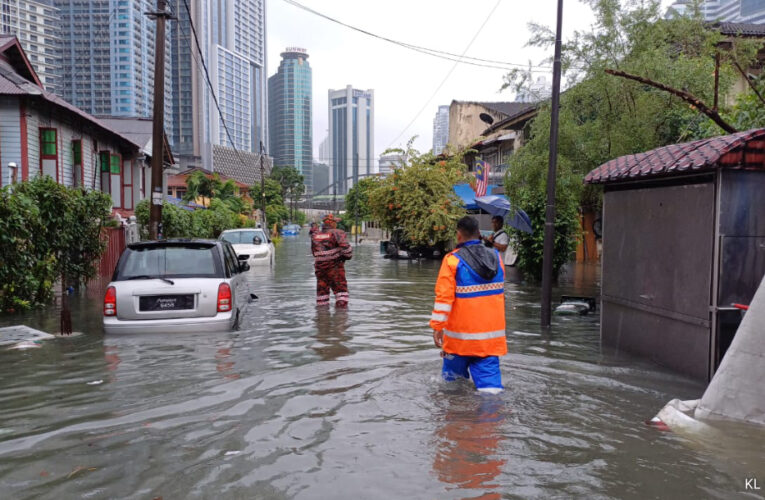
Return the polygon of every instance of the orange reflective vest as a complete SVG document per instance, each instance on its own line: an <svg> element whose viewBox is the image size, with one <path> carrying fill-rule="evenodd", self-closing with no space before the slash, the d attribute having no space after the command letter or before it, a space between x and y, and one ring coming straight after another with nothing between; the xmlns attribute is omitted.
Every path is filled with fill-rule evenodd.
<svg viewBox="0 0 765 500"><path fill-rule="evenodd" d="M444 332L443 350L448 353L466 356L500 356L507 353L507 349L505 333L504 266L498 252L492 249L496 253L498 265L497 274L490 280L483 279L459 256L459 248L443 258L435 289L436 296L430 323L432 329ZM481 244L476 240L464 243L464 245Z"/></svg>

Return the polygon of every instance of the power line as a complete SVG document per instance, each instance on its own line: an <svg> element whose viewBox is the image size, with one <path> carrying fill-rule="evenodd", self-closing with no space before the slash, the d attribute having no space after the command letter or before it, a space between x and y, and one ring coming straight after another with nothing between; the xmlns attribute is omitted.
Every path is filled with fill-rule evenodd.
<svg viewBox="0 0 765 500"><path fill-rule="evenodd" d="M228 139L238 158L244 167L250 166L242 158L241 154L234 141L227 125L213 87L206 63L199 42L188 3L188 0L183 0L184 5L189 21L190 26L202 67L204 71L205 78L222 123ZM193 47L191 51L193 55Z"/></svg>
<svg viewBox="0 0 765 500"><path fill-rule="evenodd" d="M364 29L351 25L306 6L294 0L283 0L287 3L305 11L327 20L363 34L421 53L446 60L455 61L475 66L506 70L507 71L513 67L518 67L526 69L530 67L528 64L524 64L480 58L465 55L464 53L460 55L396 40L370 32ZM552 68L545 66L530 66L541 70L537 72L551 72Z"/></svg>
<svg viewBox="0 0 765 500"><path fill-rule="evenodd" d="M460 62L458 59L452 66L435 90L408 124L391 143L386 149L390 149L406 132L414 123L424 111L452 74ZM498 0L470 41L463 52L463 56L468 51L479 35L499 5L501 0Z"/></svg>

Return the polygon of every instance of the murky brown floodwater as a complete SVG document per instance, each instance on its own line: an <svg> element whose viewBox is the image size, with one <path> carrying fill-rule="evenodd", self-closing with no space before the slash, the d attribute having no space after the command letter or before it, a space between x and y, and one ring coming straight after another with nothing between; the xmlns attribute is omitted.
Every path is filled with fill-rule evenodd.
<svg viewBox="0 0 765 500"><path fill-rule="evenodd" d="M697 399L704 387L646 364L604 353L599 347L598 317L557 318L551 333L539 333L537 287L508 284L509 355L502 359L506 392L496 398L476 395L469 383L446 385L439 380L440 360L427 328L438 264L383 261L374 245L359 247L348 268L352 299L349 311L317 311L314 305L314 282L307 238L296 239L286 239L278 251L275 268L254 270L251 277L260 300L249 308L241 330L225 334L104 337L100 327L101 291L75 302L75 325L85 336L47 341L41 349L0 352L0 497L17 499L120 498L138 499L327 498L728 498L743 494L745 478L755 477L765 489L765 437L750 430L740 431L730 446L715 446L671 433L662 433L642 425L671 398ZM579 268L563 287L568 292L597 294L595 267ZM2 324L24 323L51 331L56 328L56 316L0 317Z"/></svg>

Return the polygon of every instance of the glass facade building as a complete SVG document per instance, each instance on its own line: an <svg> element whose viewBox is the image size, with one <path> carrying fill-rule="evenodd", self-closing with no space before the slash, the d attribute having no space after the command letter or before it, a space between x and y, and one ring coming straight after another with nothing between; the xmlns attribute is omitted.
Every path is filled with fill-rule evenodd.
<svg viewBox="0 0 765 500"><path fill-rule="evenodd" d="M712 22L716 21L755 24L765 23L765 1L761 0L703 0L699 6L702 14L706 20ZM667 14L668 18L678 14L682 15L688 13L692 5L692 0L677 0L669 8Z"/></svg>
<svg viewBox="0 0 765 500"><path fill-rule="evenodd" d="M449 133L449 111L450 107L447 105L440 105L434 118L433 127L433 154L437 155L441 154L448 143Z"/></svg>
<svg viewBox="0 0 765 500"><path fill-rule="evenodd" d="M354 186L360 177L376 173L374 157L374 91L353 89L349 84L344 90L329 90L329 135L330 157L330 182L335 184L337 194L346 194L349 189Z"/></svg>
<svg viewBox="0 0 765 500"><path fill-rule="evenodd" d="M151 117L153 113L153 81L155 46L155 21L145 15L157 8L150 0L54 0L54 6L59 9L62 56L61 75L58 93L68 102L95 115L134 117ZM172 84L165 84L165 128L169 137L173 138L172 101ZM171 75L172 59L170 40L168 36L165 51L165 75Z"/></svg>
<svg viewBox="0 0 765 500"><path fill-rule="evenodd" d="M58 91L58 76L61 66L61 52L59 27L60 21L58 8L54 7L52 0L0 0L0 33L17 37L44 87L54 93Z"/></svg>
<svg viewBox="0 0 765 500"><path fill-rule="evenodd" d="M282 60L276 74L270 77L268 83L270 153L276 166L292 166L303 175L307 193L313 193L312 114L312 75L310 66L307 60L308 55L304 48L288 48L281 54Z"/></svg>

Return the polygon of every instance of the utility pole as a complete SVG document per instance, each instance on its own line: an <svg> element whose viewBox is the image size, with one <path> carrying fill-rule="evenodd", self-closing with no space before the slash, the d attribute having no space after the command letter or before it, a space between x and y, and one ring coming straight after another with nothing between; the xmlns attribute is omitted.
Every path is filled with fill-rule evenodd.
<svg viewBox="0 0 765 500"><path fill-rule="evenodd" d="M157 0L157 11L147 14L156 19L155 54L153 112L152 148L152 158L151 169L152 173L150 211L149 238L156 241L160 235L159 227L161 222L163 197L163 169L164 147L164 86L165 54L165 23L170 14L166 12L166 0Z"/></svg>
<svg viewBox="0 0 765 500"><path fill-rule="evenodd" d="M266 214L266 205L265 182L265 171L264 160L265 150L264 145L262 141L260 141L260 161L261 183L261 209L263 221L264 230L268 232L268 228Z"/></svg>
<svg viewBox="0 0 765 500"><path fill-rule="evenodd" d="M556 181L558 138L561 68L561 48L563 0L558 0L556 34L553 73L553 88L551 104L551 120L549 150L549 160L547 180L547 197L543 257L541 327L549 327L551 323L551 313L553 266L555 231L555 201Z"/></svg>

